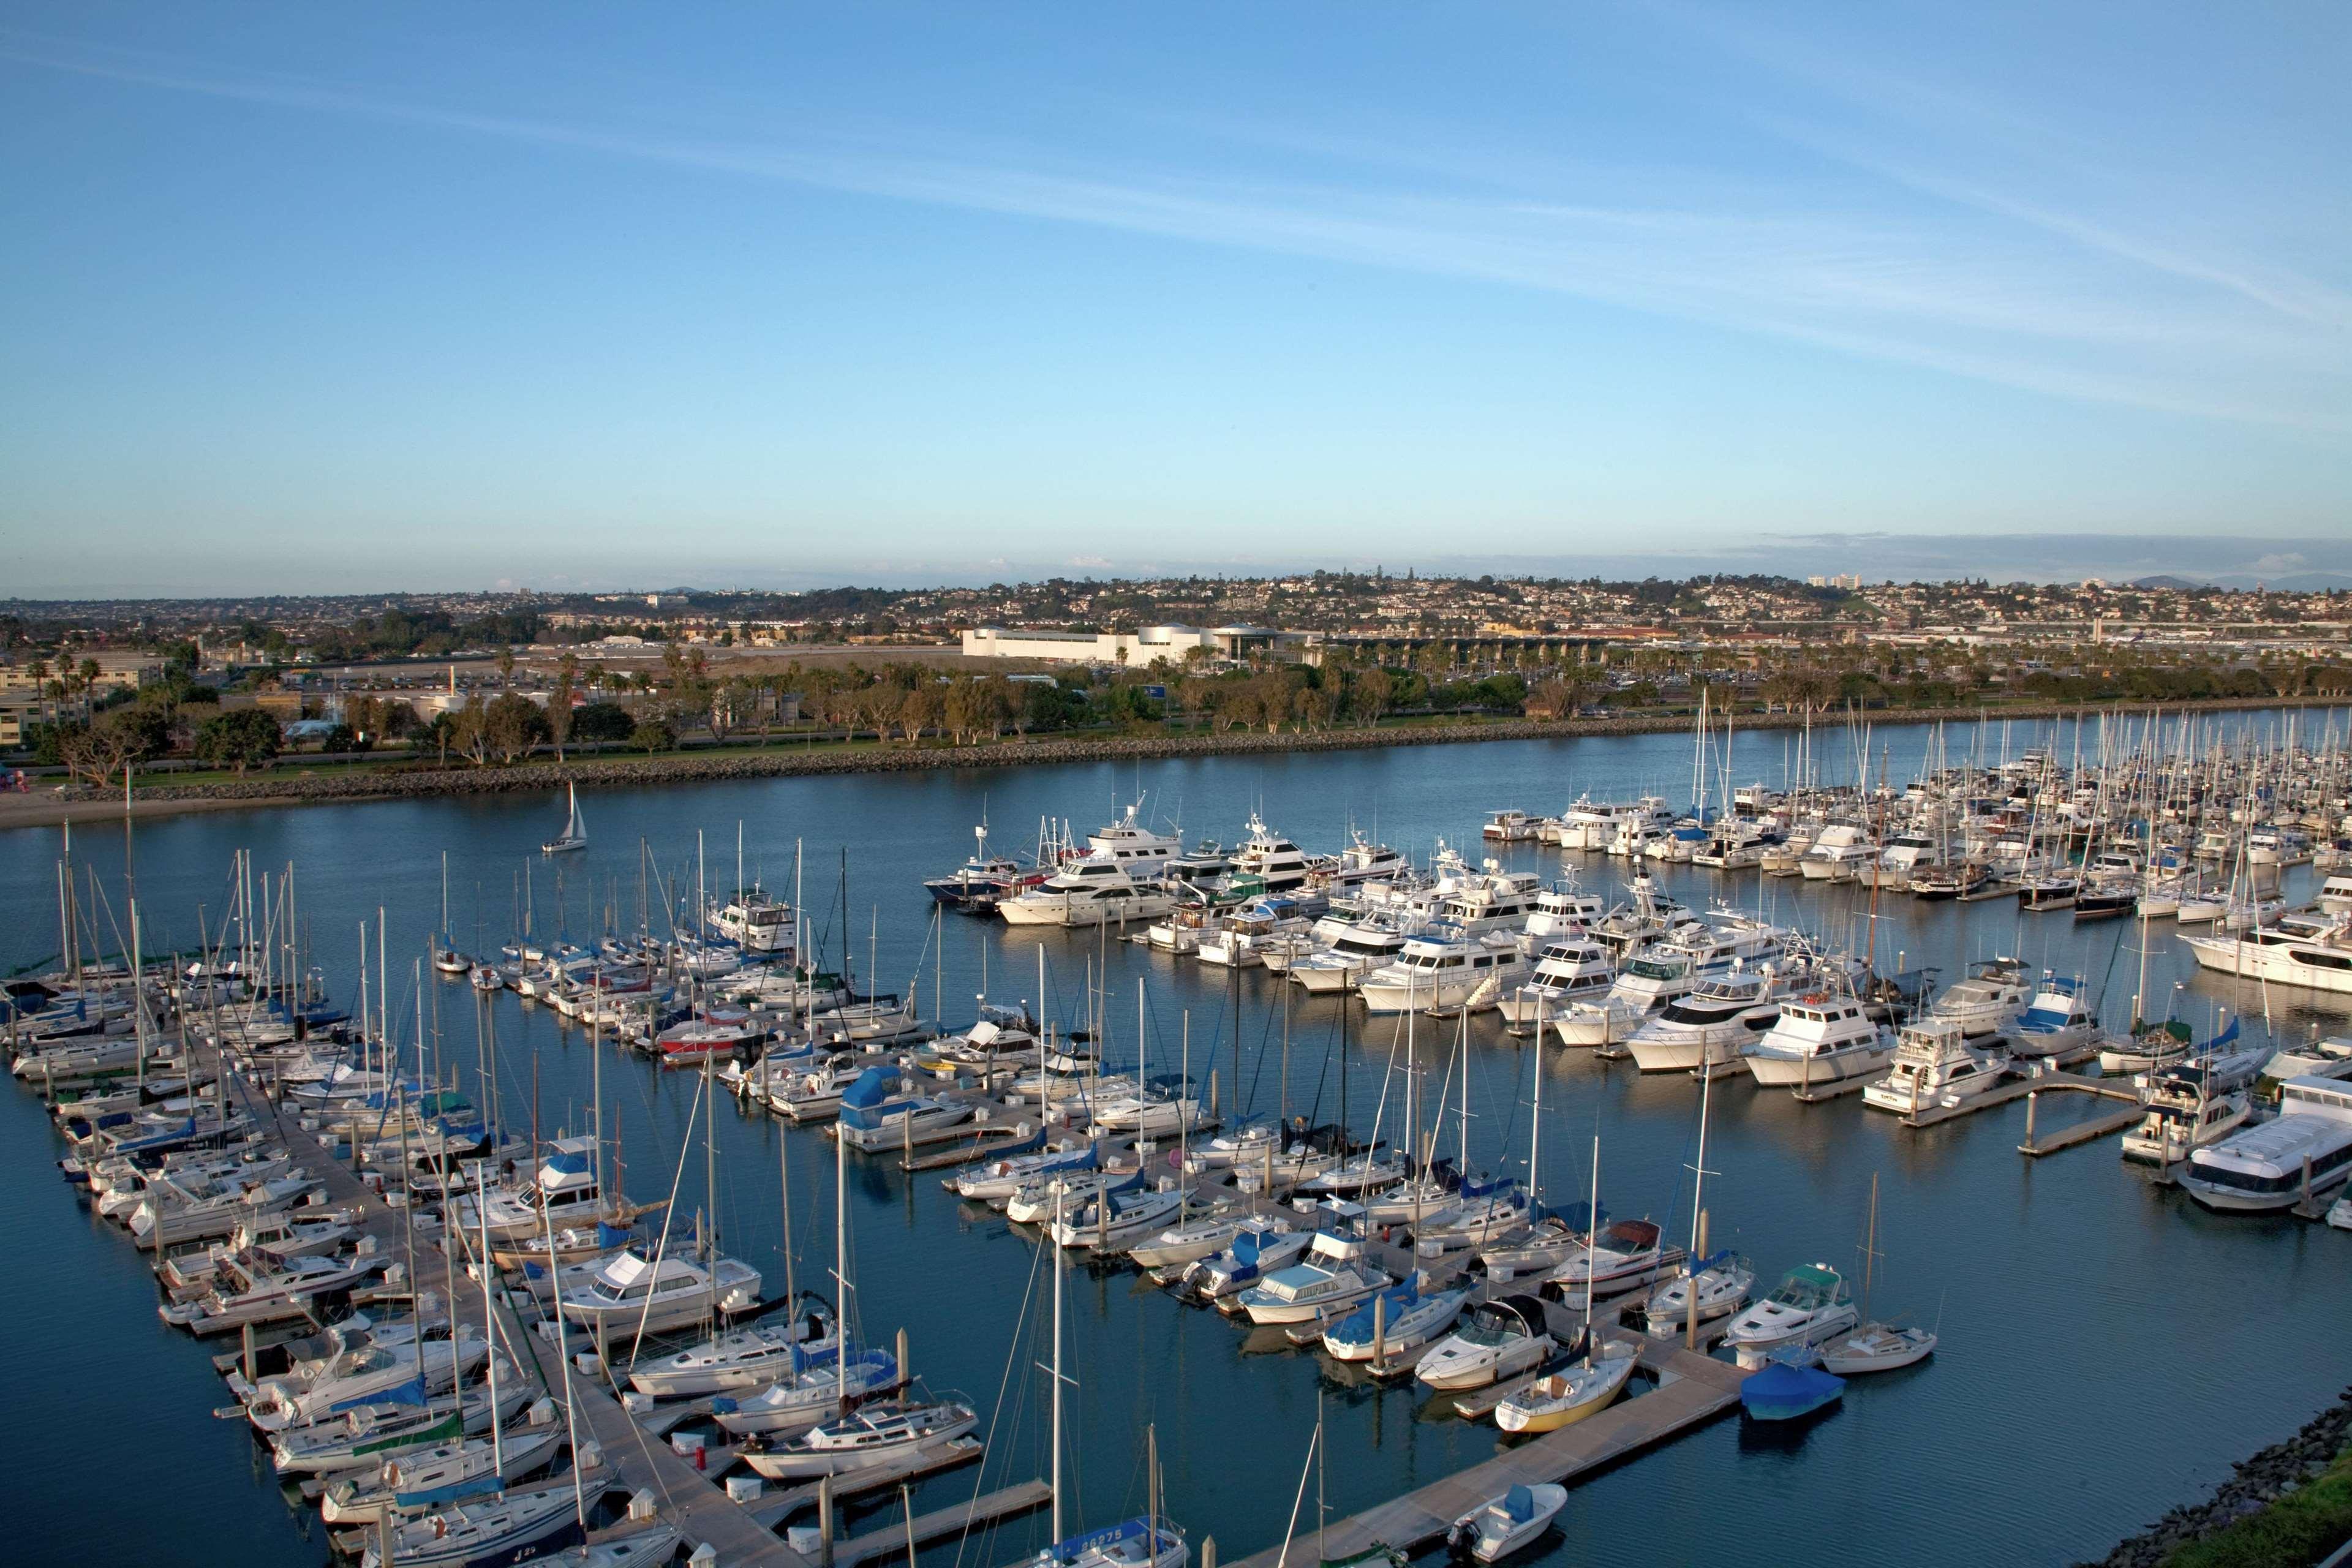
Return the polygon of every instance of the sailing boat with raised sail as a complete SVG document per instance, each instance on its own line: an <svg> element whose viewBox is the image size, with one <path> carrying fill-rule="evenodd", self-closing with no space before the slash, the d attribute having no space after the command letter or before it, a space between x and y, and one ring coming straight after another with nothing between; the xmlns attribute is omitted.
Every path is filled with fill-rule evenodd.
<svg viewBox="0 0 2352 1568"><path fill-rule="evenodd" d="M542 852L548 856L586 848L588 843L582 814L577 801L576 785L567 782L568 816L563 830L557 837L542 844Z"/></svg>

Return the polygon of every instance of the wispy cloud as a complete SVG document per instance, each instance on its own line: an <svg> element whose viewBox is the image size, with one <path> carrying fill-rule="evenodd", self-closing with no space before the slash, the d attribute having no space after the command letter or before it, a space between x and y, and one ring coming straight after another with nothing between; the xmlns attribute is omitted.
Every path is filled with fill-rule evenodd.
<svg viewBox="0 0 2352 1568"><path fill-rule="evenodd" d="M2069 398L2331 434L2352 432L2351 300L2312 280L2231 265L1916 162L1863 151L1853 140L1783 120L1778 129L1824 155L1942 204L1944 210L1899 220L1860 202L1848 208L1766 187L1735 197L1722 176L1704 169L1644 182L1644 199L1593 198L1627 182L1539 177L1524 166L1503 186L1424 149L1396 154L1394 177L1380 184L1265 182L1213 171L1096 165L1060 153L998 148L974 157L971 138L906 126L884 136L815 130L725 138L649 124L596 124L438 103L313 79L219 70L178 61L71 47L20 36L0 45L0 60L133 86L898 200L1057 221L1546 290ZM1871 107L1929 105L1944 122L2011 145L2035 136L2030 122L1952 92L1812 60L1738 34L1739 47ZM2156 292L2116 274L2117 265L2159 277ZM1349 155L1379 162L1378 146L1349 143ZM2092 155L2053 133L2070 160Z"/></svg>

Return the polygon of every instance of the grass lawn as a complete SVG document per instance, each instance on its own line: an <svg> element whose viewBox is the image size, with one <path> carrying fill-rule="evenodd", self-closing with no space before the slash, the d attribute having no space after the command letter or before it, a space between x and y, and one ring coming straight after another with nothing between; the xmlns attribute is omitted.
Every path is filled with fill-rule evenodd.
<svg viewBox="0 0 2352 1568"><path fill-rule="evenodd" d="M2165 1568L2309 1568L2352 1537L2352 1447L2347 1448L2318 1477L2255 1513L2197 1542L2177 1548L2164 1559Z"/></svg>

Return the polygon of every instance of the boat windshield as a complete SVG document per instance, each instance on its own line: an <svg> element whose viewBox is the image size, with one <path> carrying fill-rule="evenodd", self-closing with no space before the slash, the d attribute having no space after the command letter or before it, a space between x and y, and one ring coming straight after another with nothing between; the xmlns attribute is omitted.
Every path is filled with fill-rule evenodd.
<svg viewBox="0 0 2352 1568"><path fill-rule="evenodd" d="M1684 967L1679 962L1643 959L1632 962L1627 968L1627 973L1640 977L1655 980L1671 980L1680 977Z"/></svg>

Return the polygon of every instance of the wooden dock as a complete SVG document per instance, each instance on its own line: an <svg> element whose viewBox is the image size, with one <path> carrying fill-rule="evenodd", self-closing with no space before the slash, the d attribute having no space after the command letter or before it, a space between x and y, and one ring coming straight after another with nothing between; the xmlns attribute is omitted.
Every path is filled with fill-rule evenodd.
<svg viewBox="0 0 2352 1568"><path fill-rule="evenodd" d="M1456 1519L1504 1492L1510 1485L1568 1481L1716 1418L1735 1407L1744 1373L1732 1365L1670 1345L1648 1342L1643 1348L1643 1363L1661 1377L1656 1390L1621 1402L1585 1420L1501 1451L1487 1460L1333 1524L1316 1542L1295 1543L1292 1554L1302 1567L1315 1557L1338 1560L1382 1543L1411 1553L1441 1539ZM1283 1554L1276 1544L1228 1568L1276 1568Z"/></svg>
<svg viewBox="0 0 2352 1568"><path fill-rule="evenodd" d="M1051 1500L1051 1489L1044 1481L1029 1480L915 1518L910 1537L916 1547L1034 1509ZM864 1535L839 1541L832 1550L834 1568L856 1568L857 1564L907 1552L911 1531L903 1520Z"/></svg>
<svg viewBox="0 0 2352 1568"><path fill-rule="evenodd" d="M1900 1118L1900 1124L1914 1129L1925 1128L2045 1091L2080 1091L2108 1099L2131 1100L2136 1121L2141 1102L2137 1091L2124 1085L2062 1071L2049 1071L2034 1077L2015 1077L1993 1089L1950 1105L1930 1104Z"/></svg>

